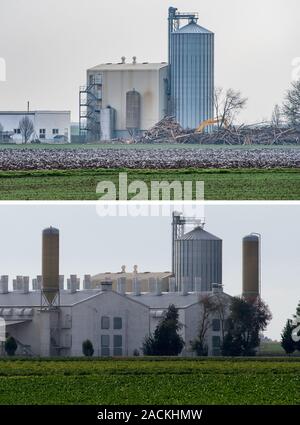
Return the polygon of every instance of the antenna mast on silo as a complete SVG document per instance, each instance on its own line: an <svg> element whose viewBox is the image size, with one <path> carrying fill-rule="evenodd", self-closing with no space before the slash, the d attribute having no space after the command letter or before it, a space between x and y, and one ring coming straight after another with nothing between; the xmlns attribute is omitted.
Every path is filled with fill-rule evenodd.
<svg viewBox="0 0 300 425"><path fill-rule="evenodd" d="M198 20L198 13L194 12L178 12L178 9L173 7L169 7L168 12L168 94L169 101L171 94L171 47L171 36L172 32L179 30L181 20L196 21Z"/></svg>
<svg viewBox="0 0 300 425"><path fill-rule="evenodd" d="M184 217L182 213L175 211L172 214L172 273L175 274L175 241L179 238L183 236L185 232L185 227L187 224L191 224L195 227L199 227L203 228L205 224L205 222L204 218L188 217Z"/></svg>

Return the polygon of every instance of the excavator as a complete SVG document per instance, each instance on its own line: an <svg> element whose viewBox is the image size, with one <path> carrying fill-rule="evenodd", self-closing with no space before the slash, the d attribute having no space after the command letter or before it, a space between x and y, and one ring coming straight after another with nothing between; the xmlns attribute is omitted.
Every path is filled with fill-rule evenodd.
<svg viewBox="0 0 300 425"><path fill-rule="evenodd" d="M207 126L215 124L223 120L224 127L227 128L229 127L227 120L221 117L219 117L212 119L208 119L204 121L196 128L195 133L201 133L204 131Z"/></svg>

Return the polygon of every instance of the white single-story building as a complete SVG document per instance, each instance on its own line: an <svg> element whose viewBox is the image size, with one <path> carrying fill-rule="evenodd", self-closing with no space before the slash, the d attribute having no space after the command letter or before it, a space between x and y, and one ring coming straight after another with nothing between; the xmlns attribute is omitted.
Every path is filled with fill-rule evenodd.
<svg viewBox="0 0 300 425"><path fill-rule="evenodd" d="M70 142L71 132L70 130L71 126L71 111L0 111L0 140L8 142L22 143L24 141L24 137L20 128L20 123L23 118L27 116L32 123L34 130L30 137L29 141L38 140L43 143L66 143Z"/></svg>
<svg viewBox="0 0 300 425"><path fill-rule="evenodd" d="M173 283L170 278L170 292L161 292L161 282L157 281L157 285L149 292L141 292L139 285L135 284L133 292L126 292L126 281L119 280L116 291L112 289L112 282L103 282L101 288L77 290L78 278L72 278L68 289L59 290L59 307L52 309L42 307L42 294L40 290L29 290L29 279L19 277L15 282L13 291L8 290L8 276L2 276L0 283L0 317L5 320L7 333L15 338L18 344L18 353L23 355L44 356L82 356L82 342L88 339L92 342L95 356L132 356L138 352L142 354L141 348L145 337L154 331L160 319L171 304L175 305L179 313L179 320L182 325L181 332L185 345L182 355L187 356L193 356L190 347L190 343L197 335L201 318L202 304L198 301L205 296L218 297L222 302L227 310L231 296L224 293L221 285L214 285L212 291L208 293L198 292L171 292ZM219 355L222 335L222 320L218 313L214 313L211 318L206 340L209 355Z"/></svg>

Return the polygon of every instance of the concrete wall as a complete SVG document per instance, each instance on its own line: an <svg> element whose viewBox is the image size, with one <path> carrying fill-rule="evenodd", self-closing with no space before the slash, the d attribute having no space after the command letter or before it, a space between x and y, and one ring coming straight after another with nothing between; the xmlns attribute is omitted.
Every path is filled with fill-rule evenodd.
<svg viewBox="0 0 300 425"><path fill-rule="evenodd" d="M88 71L88 81L90 75L103 74L102 82L103 86L102 91L102 108L110 106L116 110L115 127L116 135L126 135L126 93L133 89L139 92L141 96L141 130L147 130L164 117L166 106L166 102L165 85L163 81L167 76L167 66L160 69L146 70L124 70Z"/></svg>
<svg viewBox="0 0 300 425"><path fill-rule="evenodd" d="M44 142L52 142L54 139L53 129L57 129L59 135L66 136L67 142L70 142L70 137L71 133L70 129L71 119L70 111L34 111L29 113L16 112L0 113L0 122L3 127L3 131L14 132L14 129L18 129L20 121L23 117L28 116L33 123L36 135L35 133L31 138L37 138ZM14 134L12 137L13 141L22 143L22 134ZM40 139L40 129L45 129L46 131L45 139Z"/></svg>
<svg viewBox="0 0 300 425"><path fill-rule="evenodd" d="M48 356L82 356L82 342L88 339L93 343L94 351L94 356L102 356L101 343L101 335L108 335L110 339L109 355L115 355L113 348L114 335L122 336L122 352L116 355L129 356L134 355L134 350L138 350L142 354L141 348L145 336L154 331L167 307L166 302L163 307L159 307L163 301L164 294L155 298L157 307L150 308L141 302L146 296L136 296L132 298L109 290L94 296L91 290L91 295L84 300L73 305L60 307L60 314L41 311L39 307L34 307L34 313L31 320L25 323L21 323L8 326L7 331L24 345L30 346L33 355ZM202 313L202 306L197 302L187 305L181 301L186 297L178 294L179 299L179 320L182 325L181 334L186 344L181 355L186 356L194 356L190 349L190 342L197 337ZM220 353L213 345L213 337L221 337L221 330L214 331L210 325L205 339L209 349L208 355L216 355ZM221 292L220 297L227 306L226 316L227 318L230 297ZM101 321L102 316L109 317L109 329L102 329ZM116 317L122 319L122 329L114 329L113 321ZM216 312L210 319L211 326L214 318L218 320L219 316ZM50 343L54 336L56 344Z"/></svg>
<svg viewBox="0 0 300 425"><path fill-rule="evenodd" d="M114 335L122 335L123 343L122 350L124 356L133 355L133 351L140 348L145 335L149 333L149 318L148 307L140 304L112 291L109 291L75 305L72 309L72 347L71 352L72 356L82 356L82 342L87 339L91 339L95 351L94 356L101 356L101 335L110 335L110 354L112 354L113 338ZM106 316L110 318L110 329L101 329L101 316ZM122 329L113 330L113 317L122 317Z"/></svg>

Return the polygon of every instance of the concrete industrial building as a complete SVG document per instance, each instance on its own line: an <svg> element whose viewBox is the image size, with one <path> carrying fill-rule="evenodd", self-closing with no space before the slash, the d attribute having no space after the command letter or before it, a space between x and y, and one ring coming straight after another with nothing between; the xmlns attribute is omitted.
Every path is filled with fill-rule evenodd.
<svg viewBox="0 0 300 425"><path fill-rule="evenodd" d="M20 128L20 122L24 117L28 117L33 124L34 131L29 140L39 140L44 143L66 143L70 142L70 135L71 115L70 111L39 111L0 111L0 140L7 142L22 143L22 139L23 139Z"/></svg>
<svg viewBox="0 0 300 425"><path fill-rule="evenodd" d="M79 99L80 110L79 119L80 134L88 141L100 140L104 141L116 138L127 138L138 134L150 128L165 116L173 116L186 129L192 129L198 127L201 122L214 118L214 34L210 31L197 24L198 17L197 13L182 13L170 6L168 18L168 62L154 63L138 63L136 57L132 57L132 62L126 64L126 58L122 57L120 63L111 63L101 64L87 70L86 85L80 88ZM208 125L206 131L212 130Z"/></svg>
<svg viewBox="0 0 300 425"><path fill-rule="evenodd" d="M18 343L18 354L45 356L82 356L82 342L88 339L92 342L97 356L133 356L137 349L140 353L144 337L154 331L164 313L171 304L176 306L182 326L181 333L186 345L181 355L191 356L190 341L197 337L203 307L200 300L208 296L223 305L223 316L226 320L231 297L223 291L220 267L222 266L219 248L212 249L215 242L222 242L219 238L213 236L198 226L200 221L184 217L180 214L174 213L172 231L173 239L172 254L175 270L184 270L183 276L189 279L178 279L177 272L153 273L149 275L138 272L136 266L133 273L126 273L125 268L115 274L106 273L93 276L85 275L82 284L76 274L67 279L67 286L64 285L64 276L59 274L59 229L50 228L43 230L42 274L33 279L30 289L28 276L17 276L10 290L8 276L0 276L0 319L5 320L7 334L12 335ZM243 275L243 292L245 297L258 297L260 289L260 268L257 254L259 246L251 247L245 245L255 234L244 238L243 261L245 269ZM209 355L219 355L222 336L221 316L216 312L211 314L209 327L206 339ZM173 245L190 239L195 246L186 245L182 251ZM186 232L185 227L189 223L197 226L190 232ZM201 238L189 238L192 233L201 234ZM220 282L213 282L216 276Z"/></svg>
<svg viewBox="0 0 300 425"><path fill-rule="evenodd" d="M81 88L81 130L85 129L96 136L98 131L98 137L102 140L107 140L117 137L128 137L130 132L147 130L166 115L167 101L166 89L167 63L136 63L135 58L131 63L127 63L123 57L121 62L117 64L102 64L87 70L87 86ZM137 98L137 104L135 110L134 98L129 94L135 94Z"/></svg>

